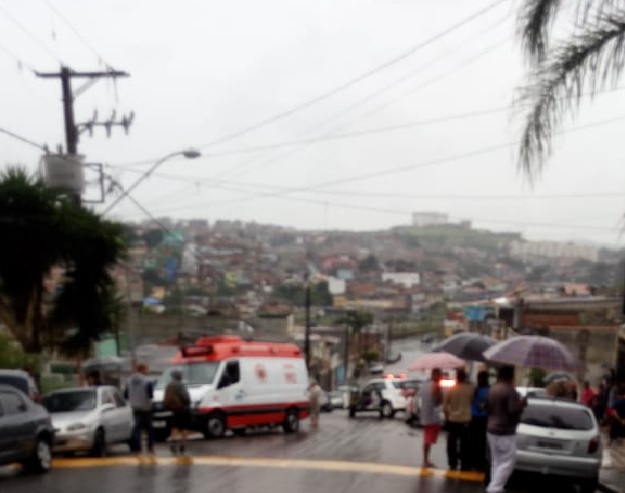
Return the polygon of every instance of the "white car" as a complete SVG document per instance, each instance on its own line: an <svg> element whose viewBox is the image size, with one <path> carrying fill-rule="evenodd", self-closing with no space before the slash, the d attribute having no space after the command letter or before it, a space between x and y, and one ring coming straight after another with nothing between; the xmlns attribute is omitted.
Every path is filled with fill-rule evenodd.
<svg viewBox="0 0 625 493"><path fill-rule="evenodd" d="M354 417L357 412L370 411L375 411L380 413L380 417L392 418L397 411L406 411L406 397L402 394L401 380L393 378L378 378L369 380L355 395L355 399L350 402L349 409L349 416Z"/></svg>
<svg viewBox="0 0 625 493"><path fill-rule="evenodd" d="M108 445L118 443L131 443L133 428L133 416L132 409L117 389L111 386L99 386L86 388L73 388L51 392L44 398L43 403L50 414L55 432L53 447L53 452L73 452L84 451L96 456L105 456Z"/></svg>
<svg viewBox="0 0 625 493"><path fill-rule="evenodd" d="M529 397L527 406L523 412L516 436L517 445L515 470L561 476L576 480L580 483L582 493L594 491L597 486L602 457L602 446L600 428L592 412L588 407L570 400L538 397Z"/></svg>

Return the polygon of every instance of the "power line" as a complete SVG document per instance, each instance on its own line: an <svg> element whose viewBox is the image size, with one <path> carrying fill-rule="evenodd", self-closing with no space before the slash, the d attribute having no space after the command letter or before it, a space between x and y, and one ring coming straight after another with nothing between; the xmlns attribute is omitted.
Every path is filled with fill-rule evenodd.
<svg viewBox="0 0 625 493"><path fill-rule="evenodd" d="M313 143L320 142L322 139L331 137L337 132L366 117L381 110L389 104L382 104L375 109L364 114L351 119L333 128L319 136L314 140L296 147L281 154L270 157L262 161L259 165L266 166L271 165L295 154L306 148ZM480 58L501 47L502 43L498 42L467 60L460 65L447 72L434 77L423 83L418 85L411 93L424 88L454 73L464 67L474 62ZM221 173L213 174L213 178L225 176L235 176L239 175L241 171L254 163L255 159L250 160L252 161L242 163ZM379 91L371 95L366 97L346 109L346 110L323 122L322 125L329 122L351 110L361 106L381 93L383 91Z"/></svg>
<svg viewBox="0 0 625 493"><path fill-rule="evenodd" d="M34 72L35 70L33 66L25 62L18 56L13 52L4 46L5 45L0 44L0 50L1 50L10 57L14 59L17 63L19 69L20 68L25 67Z"/></svg>
<svg viewBox="0 0 625 493"><path fill-rule="evenodd" d="M518 145L518 141L512 141L504 144L500 144L482 148L467 152L430 160L408 165L337 179L306 186L286 188L276 191L259 193L254 196L227 200L204 204L201 206L211 206L245 202L261 198L280 197L291 193L306 192L310 191L342 184L355 182L383 176L405 172L416 169L448 163L451 162L489 154ZM560 131L555 135L561 135L585 130L625 120L625 115L591 123L566 130Z"/></svg>
<svg viewBox="0 0 625 493"><path fill-rule="evenodd" d="M43 41L32 33L20 22L7 11L4 7L0 6L0 11L14 24L23 32L37 44L54 57L57 61L62 62L61 57Z"/></svg>
<svg viewBox="0 0 625 493"><path fill-rule="evenodd" d="M100 54L84 35L80 33L70 21L48 0L40 0L47 5L50 10L64 22L67 26L83 43L99 60L103 64L110 69L114 69Z"/></svg>
<svg viewBox="0 0 625 493"><path fill-rule="evenodd" d="M204 149L215 146L234 139L297 113L329 98L370 77L396 64L454 31L468 24L489 12L505 2L510 0L496 0L484 8L465 18L426 40L411 47L404 52L392 58L332 89L275 115L227 135L214 140L199 147L200 149Z"/></svg>
<svg viewBox="0 0 625 493"><path fill-rule="evenodd" d="M321 205L355 210L405 216L412 214L413 211L390 209L353 204L330 202L324 200L295 197L281 197L279 198L295 202L316 204ZM604 227L593 225L567 225L560 223L547 223L527 221L490 219L480 218L472 218L473 221L497 224L504 224L520 226L545 227L567 229L579 229L599 231L614 231L614 227ZM451 216L451 219L461 220L466 218ZM173 209L168 209L161 212L171 211Z"/></svg>
<svg viewBox="0 0 625 493"><path fill-rule="evenodd" d="M35 147L45 152L48 152L48 149L46 145L39 144L31 140L19 135L4 128L0 127L0 132L3 133L20 141Z"/></svg>

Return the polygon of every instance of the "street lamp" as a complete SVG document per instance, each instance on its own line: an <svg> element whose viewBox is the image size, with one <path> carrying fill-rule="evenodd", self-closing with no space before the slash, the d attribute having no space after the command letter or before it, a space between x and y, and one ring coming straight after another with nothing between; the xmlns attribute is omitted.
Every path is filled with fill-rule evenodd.
<svg viewBox="0 0 625 493"><path fill-rule="evenodd" d="M200 150L189 149L188 150L180 151L169 154L160 159L153 164L150 169L138 178L133 184L126 188L120 196L119 196L104 210L103 215L107 214L109 212L122 200L127 196L139 185L146 179L161 165L168 160L175 157L181 156L187 159L195 159L201 156Z"/></svg>

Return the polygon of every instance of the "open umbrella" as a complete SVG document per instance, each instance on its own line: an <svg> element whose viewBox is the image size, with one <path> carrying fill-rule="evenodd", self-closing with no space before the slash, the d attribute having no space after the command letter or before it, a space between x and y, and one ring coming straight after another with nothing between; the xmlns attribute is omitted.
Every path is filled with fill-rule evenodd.
<svg viewBox="0 0 625 493"><path fill-rule="evenodd" d="M583 365L566 347L556 340L541 336L517 336L495 344L484 352L484 356L487 361L492 362L529 368L538 368L565 371L572 371L582 369Z"/></svg>
<svg viewBox="0 0 625 493"><path fill-rule="evenodd" d="M420 356L408 367L408 371L418 371L431 370L436 368L445 369L451 369L465 366L465 362L461 359L451 354L444 352L437 352L435 353L427 353Z"/></svg>
<svg viewBox="0 0 625 493"><path fill-rule="evenodd" d="M497 343L495 339L481 334L465 332L454 335L446 339L432 349L433 352L446 352L465 360L478 361L485 361L483 354L487 349Z"/></svg>

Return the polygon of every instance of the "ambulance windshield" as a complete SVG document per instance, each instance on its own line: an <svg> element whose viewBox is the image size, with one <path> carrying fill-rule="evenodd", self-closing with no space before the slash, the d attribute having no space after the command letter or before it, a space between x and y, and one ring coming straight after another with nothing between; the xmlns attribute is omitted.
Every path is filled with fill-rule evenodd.
<svg viewBox="0 0 625 493"><path fill-rule="evenodd" d="M171 380L171 375L173 371L178 370L182 372L183 378L183 383L188 386L199 385L208 385L212 384L219 366L219 362L215 361L216 362L208 362L188 363L180 364L167 368L158 380L157 388L164 388Z"/></svg>

